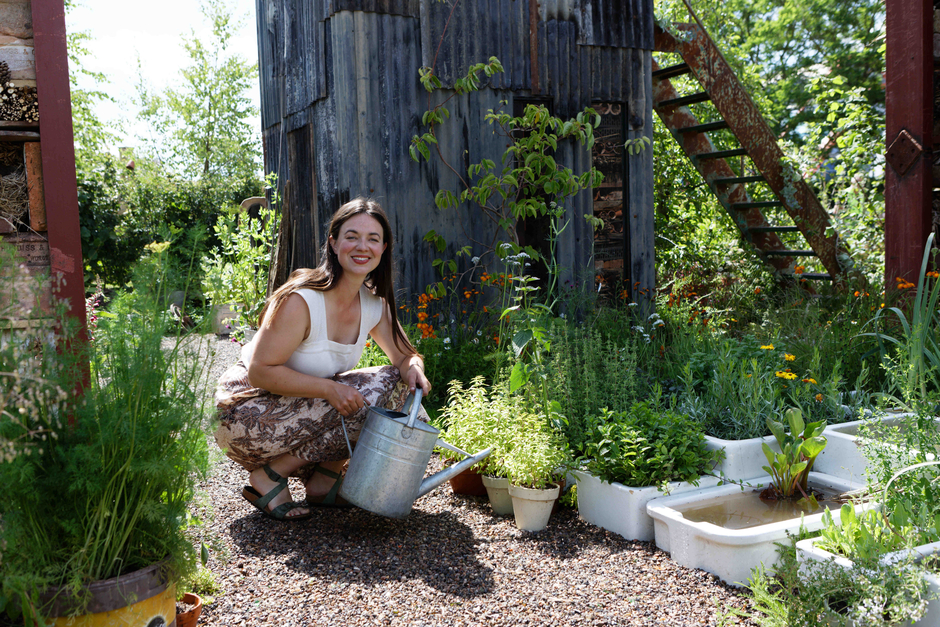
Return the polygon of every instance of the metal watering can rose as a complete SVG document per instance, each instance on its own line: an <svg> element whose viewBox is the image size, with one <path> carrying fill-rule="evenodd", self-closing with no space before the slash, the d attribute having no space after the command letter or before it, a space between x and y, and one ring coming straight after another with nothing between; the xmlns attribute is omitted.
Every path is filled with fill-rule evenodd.
<svg viewBox="0 0 940 627"><path fill-rule="evenodd" d="M472 455L448 444L439 438L439 430L416 419L423 391L419 388L406 399L405 408L411 407L408 414L382 408L370 407L355 449L347 442L350 452L350 460L339 495L354 505L374 513L391 518L402 518L409 514L416 499L489 456L491 452L489 448ZM424 476L431 455L436 445L463 455L466 459L433 475Z"/></svg>

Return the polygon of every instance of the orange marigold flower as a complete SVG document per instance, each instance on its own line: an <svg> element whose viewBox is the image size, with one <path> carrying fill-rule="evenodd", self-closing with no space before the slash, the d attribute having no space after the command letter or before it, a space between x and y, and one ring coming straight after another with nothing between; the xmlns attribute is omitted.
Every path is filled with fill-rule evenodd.
<svg viewBox="0 0 940 627"><path fill-rule="evenodd" d="M854 293L854 297L858 297L860 296L860 292L859 291L855 291Z"/></svg>
<svg viewBox="0 0 940 627"><path fill-rule="evenodd" d="M805 267L801 265L799 265L794 268L794 274L799 275L803 274L805 269Z"/></svg>
<svg viewBox="0 0 940 627"><path fill-rule="evenodd" d="M940 274L936 271L931 271L926 273L926 276L933 278L940 278Z"/></svg>
<svg viewBox="0 0 940 627"><path fill-rule="evenodd" d="M817 393L815 396L815 400L818 402L822 402L823 398L823 396L821 393Z"/></svg>
<svg viewBox="0 0 940 627"><path fill-rule="evenodd" d="M419 321L423 322L428 319L428 315L427 313L422 311L417 314L417 317Z"/></svg>
<svg viewBox="0 0 940 627"><path fill-rule="evenodd" d="M760 294L761 292L761 288L757 287L759 288L755 288L754 293L756 294Z"/></svg>

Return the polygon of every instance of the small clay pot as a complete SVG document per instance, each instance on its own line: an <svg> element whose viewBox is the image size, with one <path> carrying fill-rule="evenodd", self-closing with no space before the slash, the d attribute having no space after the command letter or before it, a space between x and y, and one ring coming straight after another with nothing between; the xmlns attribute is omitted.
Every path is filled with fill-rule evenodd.
<svg viewBox="0 0 940 627"><path fill-rule="evenodd" d="M202 610L202 601L200 597L193 593L186 593L181 600L185 603L196 606L185 612L177 613L176 618L176 623L177 627L195 627Z"/></svg>
<svg viewBox="0 0 940 627"><path fill-rule="evenodd" d="M463 471L449 480L453 493L458 495L475 496L487 496L487 492L482 480L482 476L475 470L471 468Z"/></svg>

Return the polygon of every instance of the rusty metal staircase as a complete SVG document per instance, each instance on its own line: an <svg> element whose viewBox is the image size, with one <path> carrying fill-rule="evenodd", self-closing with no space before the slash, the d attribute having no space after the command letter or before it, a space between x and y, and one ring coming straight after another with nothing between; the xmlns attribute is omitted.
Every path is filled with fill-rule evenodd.
<svg viewBox="0 0 940 627"><path fill-rule="evenodd" d="M674 34L656 26L655 51L678 54L684 62L661 68L654 59L652 66L653 107L730 216L741 233L780 279L831 280L838 287L843 287L852 269L851 257L835 231L827 213L802 177L787 161L772 132L755 104L712 40L699 24L676 24ZM669 80L682 75L693 75L703 90L681 97ZM717 150L708 133L729 129L740 148ZM690 110L689 105L711 101L720 119L703 123ZM782 207L792 220L792 225L770 224L761 210ZM779 233L802 233L809 249L787 249ZM764 184L773 192L775 200L755 201L748 192L747 185ZM826 273L798 272L808 256L818 258ZM753 168L740 167L735 172L731 159L746 158L752 162ZM811 283L802 282L812 292Z"/></svg>

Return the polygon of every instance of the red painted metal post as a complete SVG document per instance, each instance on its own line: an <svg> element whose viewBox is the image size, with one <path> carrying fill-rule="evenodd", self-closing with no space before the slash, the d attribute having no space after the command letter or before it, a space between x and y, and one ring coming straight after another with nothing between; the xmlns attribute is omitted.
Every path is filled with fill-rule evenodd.
<svg viewBox="0 0 940 627"><path fill-rule="evenodd" d="M78 334L74 341L80 346L85 345L88 337L84 297L83 264L81 245L66 38L64 0L32 0L32 19L34 35L34 52L40 122L40 135L43 187L54 296L66 302L69 307L68 315L78 322ZM81 388L87 387L90 379L88 363L83 361ZM71 350L75 344L63 346L64 350Z"/></svg>
<svg viewBox="0 0 940 627"><path fill-rule="evenodd" d="M45 203L53 281L59 285L57 296L61 299L67 299L70 309L68 313L79 321L83 338L86 331L83 273L72 122L64 7L63 0L32 0L32 15L34 35L34 49L40 124L40 137Z"/></svg>
<svg viewBox="0 0 940 627"><path fill-rule="evenodd" d="M931 197L932 179L931 165L933 88L933 42L932 0L886 0L886 144L887 148L885 194L885 290L896 289L896 276L916 283L924 248L932 223Z"/></svg>

